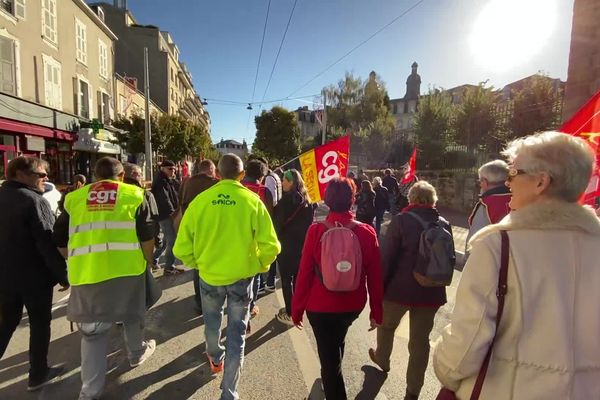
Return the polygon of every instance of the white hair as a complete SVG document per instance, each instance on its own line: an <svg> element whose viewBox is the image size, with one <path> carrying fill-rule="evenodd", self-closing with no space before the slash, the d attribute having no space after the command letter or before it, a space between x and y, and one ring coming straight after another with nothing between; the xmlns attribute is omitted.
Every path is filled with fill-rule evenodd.
<svg viewBox="0 0 600 400"><path fill-rule="evenodd" d="M547 173L551 178L551 183L546 191L546 195L570 202L576 202L585 190L589 182L595 161L595 156L591 148L586 141L578 137L563 133L549 131L517 139L509 143L502 153L512 162L518 155L523 162L522 167L526 172L534 174L539 173Z"/></svg>
<svg viewBox="0 0 600 400"><path fill-rule="evenodd" d="M502 160L493 160L481 166L478 171L479 179L483 178L487 180L489 184L494 185L504 184L508 176L508 172L509 168L508 164Z"/></svg>
<svg viewBox="0 0 600 400"><path fill-rule="evenodd" d="M438 200L437 194L435 188L429 183L427 181L421 180L412 185L408 193L408 199L410 204L432 206L436 204Z"/></svg>
<svg viewBox="0 0 600 400"><path fill-rule="evenodd" d="M382 185L382 181L381 177L377 176L373 178L373 184L376 185L380 186Z"/></svg>

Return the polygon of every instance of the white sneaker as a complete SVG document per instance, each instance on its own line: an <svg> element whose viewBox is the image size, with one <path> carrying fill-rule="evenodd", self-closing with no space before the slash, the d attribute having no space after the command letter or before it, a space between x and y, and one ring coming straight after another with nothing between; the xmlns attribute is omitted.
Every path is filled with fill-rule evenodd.
<svg viewBox="0 0 600 400"><path fill-rule="evenodd" d="M294 326L293 320L292 320L291 316L288 315L285 309L286 308L282 308L276 316L277 320L282 323L289 326Z"/></svg>
<svg viewBox="0 0 600 400"><path fill-rule="evenodd" d="M155 352L156 346L156 341L152 339L144 342L145 346L145 349L143 354L135 361L130 360L130 365L132 368L140 365L146 361Z"/></svg>

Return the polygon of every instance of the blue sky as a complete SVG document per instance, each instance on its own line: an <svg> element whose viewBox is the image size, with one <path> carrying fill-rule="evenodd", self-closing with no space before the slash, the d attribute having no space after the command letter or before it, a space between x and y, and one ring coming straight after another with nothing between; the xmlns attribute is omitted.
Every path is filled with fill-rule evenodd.
<svg viewBox="0 0 600 400"><path fill-rule="evenodd" d="M422 81L421 92L425 93L430 85L447 88L467 83L475 84L489 78L489 84L498 87L540 71L566 81L571 27L573 0L425 0L415 8L292 97L310 96L319 93L323 87L337 82L348 71L365 79L371 70L375 70L383 80L391 98L404 97L406 79L413 61L417 61ZM195 87L201 97L246 103L251 101L268 0L230 0L208 1L186 0L129 0L128 6L140 24L153 24L171 33L181 52L180 59L187 64L192 74ZM286 98L337 59L415 4L418 0L298 0L265 100ZM251 145L255 134L253 118L260 111L257 104L251 112L243 105L220 105L210 101L207 108L211 115L213 140L228 139L246 139ZM272 0L254 101L261 101L295 0ZM264 105L269 108L276 103L291 109L310 104L298 101L285 101ZM487 19L476 21L483 11ZM530 8L521 7L529 1Z"/></svg>

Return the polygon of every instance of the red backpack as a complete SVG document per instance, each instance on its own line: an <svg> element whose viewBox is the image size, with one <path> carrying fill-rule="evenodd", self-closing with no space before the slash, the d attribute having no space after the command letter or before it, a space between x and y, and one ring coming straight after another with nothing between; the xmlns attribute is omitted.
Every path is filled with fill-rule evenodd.
<svg viewBox="0 0 600 400"><path fill-rule="evenodd" d="M355 290L360 286L362 275L362 255L361 246L357 236L353 231L355 227L361 225L359 221L352 220L347 225L343 225L338 222L334 224L323 220L323 224L328 228L322 235L320 240L321 248L321 268L315 267L316 272L324 286L329 290L342 292Z"/></svg>

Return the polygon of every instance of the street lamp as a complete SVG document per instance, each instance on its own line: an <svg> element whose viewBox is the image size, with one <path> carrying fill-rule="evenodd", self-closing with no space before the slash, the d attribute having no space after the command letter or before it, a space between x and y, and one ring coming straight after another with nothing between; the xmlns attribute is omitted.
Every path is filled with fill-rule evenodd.
<svg viewBox="0 0 600 400"><path fill-rule="evenodd" d="M245 108L248 110L253 110L251 103L248 103L248 106Z"/></svg>

